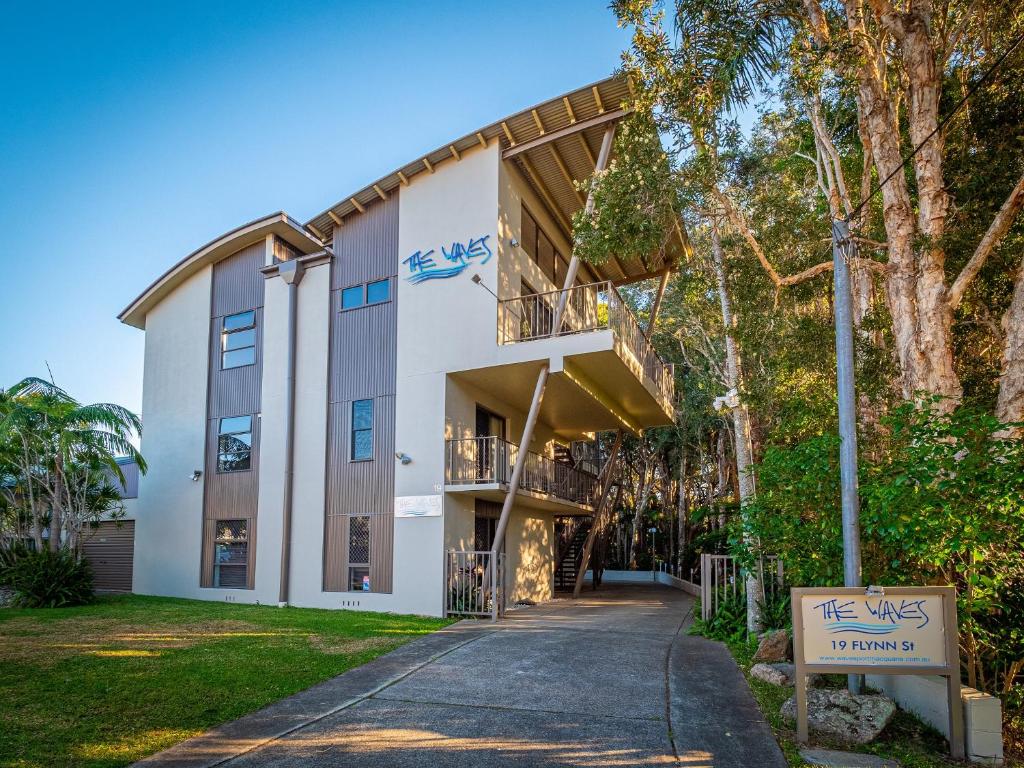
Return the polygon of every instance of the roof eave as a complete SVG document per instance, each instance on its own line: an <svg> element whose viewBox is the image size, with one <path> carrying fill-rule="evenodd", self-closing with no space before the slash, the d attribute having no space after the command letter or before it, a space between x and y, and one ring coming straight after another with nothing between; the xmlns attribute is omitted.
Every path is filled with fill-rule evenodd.
<svg viewBox="0 0 1024 768"><path fill-rule="evenodd" d="M161 275L118 315L120 322L144 330L147 313L185 280L203 268L263 239L269 234L275 234L304 253L309 253L323 248L323 243L305 229L303 225L282 211L280 211L247 223L216 238L190 254Z"/></svg>

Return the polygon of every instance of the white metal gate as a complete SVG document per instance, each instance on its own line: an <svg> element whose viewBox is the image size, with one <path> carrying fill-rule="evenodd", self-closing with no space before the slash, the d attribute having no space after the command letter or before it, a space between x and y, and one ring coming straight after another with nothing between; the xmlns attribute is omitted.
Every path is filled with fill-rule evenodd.
<svg viewBox="0 0 1024 768"><path fill-rule="evenodd" d="M706 621L716 614L721 603L746 593L745 582L745 572L740 567L735 558L729 555L701 554L700 566L701 582L701 607L702 619ZM763 566L766 573L761 575L766 591L781 588L784 580L782 561L775 556L764 557ZM774 574L774 578L763 578L767 574Z"/></svg>
<svg viewBox="0 0 1024 768"><path fill-rule="evenodd" d="M499 554L496 565L491 551L465 551L449 550L446 557L445 576L445 616L486 616L496 619L504 613L503 592L504 553Z"/></svg>

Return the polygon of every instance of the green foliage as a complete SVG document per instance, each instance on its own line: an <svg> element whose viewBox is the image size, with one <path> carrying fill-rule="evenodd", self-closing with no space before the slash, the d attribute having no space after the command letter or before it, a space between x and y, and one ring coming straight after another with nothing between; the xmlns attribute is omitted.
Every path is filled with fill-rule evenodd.
<svg viewBox="0 0 1024 768"><path fill-rule="evenodd" d="M15 557L3 570L2 579L14 592L14 602L17 606L32 608L52 608L84 605L93 599L93 573L87 561L77 559L74 553L67 550L54 551L44 549L40 551L26 551Z"/></svg>
<svg viewBox="0 0 1024 768"><path fill-rule="evenodd" d="M716 612L706 621L699 619L695 619L691 632L712 639L728 642L740 642L746 637L746 597L742 594L733 594L724 590L720 594ZM700 607L695 607L696 612Z"/></svg>
<svg viewBox="0 0 1024 768"><path fill-rule="evenodd" d="M663 250L668 237L674 236L674 230L670 225L674 215L676 193L667 158L653 121L643 113L636 113L621 124L615 139L615 157L604 171L597 173L593 179L580 185L581 192L591 191L595 205L591 215L584 209L576 213L573 220L575 253L584 260L597 265L614 256L629 259L637 258L646 264L651 256Z"/></svg>
<svg viewBox="0 0 1024 768"><path fill-rule="evenodd" d="M956 586L965 669L970 685L992 692L1011 690L1014 665L1024 663L1024 552L1024 443L1000 436L1003 425L985 411L965 404L947 415L928 402L919 407L909 403L894 409L882 422L884 430L867 445L860 466L862 553L865 582L893 585L952 584ZM769 448L759 469L759 496L748 508L746 533L760 544L760 552L781 555L790 583L803 586L842 584L841 518L839 498L838 439L823 435L789 447ZM755 555L741 546L742 529L733 530L734 553L750 562Z"/></svg>
<svg viewBox="0 0 1024 768"><path fill-rule="evenodd" d="M758 600L763 630L769 630L788 629L792 627L791 601L788 590L781 589L773 591L768 591L764 600Z"/></svg>

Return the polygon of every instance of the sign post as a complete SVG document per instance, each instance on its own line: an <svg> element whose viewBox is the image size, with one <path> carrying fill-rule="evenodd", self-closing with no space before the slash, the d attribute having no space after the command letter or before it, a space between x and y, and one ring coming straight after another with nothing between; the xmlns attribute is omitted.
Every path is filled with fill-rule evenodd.
<svg viewBox="0 0 1024 768"><path fill-rule="evenodd" d="M791 595L794 647L797 738L801 743L808 740L808 724L806 678L807 674L891 674L942 675L947 681L950 750L954 758L964 758L964 742L955 587L792 588Z"/></svg>

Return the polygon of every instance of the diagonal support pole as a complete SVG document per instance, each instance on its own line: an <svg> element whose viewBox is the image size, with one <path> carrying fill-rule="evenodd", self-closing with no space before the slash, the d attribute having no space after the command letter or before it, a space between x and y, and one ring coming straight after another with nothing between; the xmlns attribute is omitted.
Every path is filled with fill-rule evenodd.
<svg viewBox="0 0 1024 768"><path fill-rule="evenodd" d="M573 593L573 598L578 598L581 592L583 581L592 553L596 537L603 524L603 512L612 484L612 480L623 438L623 431L619 429L609 455L602 470L599 485L599 496L595 507L594 520L585 542L581 563L577 573Z"/></svg>
<svg viewBox="0 0 1024 768"><path fill-rule="evenodd" d="M498 554L502 549L510 515L519 487L540 409L551 365L544 363L539 372L532 401L519 445L518 452L492 545L491 553L492 583L498 582L494 570L497 566ZM557 336L560 332L562 319L566 306L569 292L575 280L579 265L579 256L574 252L569 265L552 324L552 333ZM603 171L607 166L611 151L615 130L614 121L606 128L595 172ZM592 213L594 206L593 188L588 194L586 210ZM496 607L493 618L497 619L498 612ZM497 595L494 604L498 605Z"/></svg>

